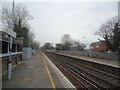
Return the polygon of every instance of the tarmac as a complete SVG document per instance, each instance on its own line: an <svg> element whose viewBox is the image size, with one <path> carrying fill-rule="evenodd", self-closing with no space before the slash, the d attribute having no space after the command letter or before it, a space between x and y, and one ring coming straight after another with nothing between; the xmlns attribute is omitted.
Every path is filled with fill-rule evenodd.
<svg viewBox="0 0 120 90"><path fill-rule="evenodd" d="M35 53L31 59L22 61L22 63L21 63L13 69L12 74L12 78L11 80L7 80L7 75L4 75L3 77L2 84L2 88L53 88L55 90L57 88L66 88L66 89L70 88L75 90L75 88L73 84L62 74L59 70L49 59L45 54L41 52L36 52L38 53Z"/></svg>

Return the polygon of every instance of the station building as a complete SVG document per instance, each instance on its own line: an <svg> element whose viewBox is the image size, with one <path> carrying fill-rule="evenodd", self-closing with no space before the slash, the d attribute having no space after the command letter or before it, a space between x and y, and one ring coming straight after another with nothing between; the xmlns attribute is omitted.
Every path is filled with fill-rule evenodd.
<svg viewBox="0 0 120 90"><path fill-rule="evenodd" d="M0 65L2 69L2 74L6 73L8 69L8 63L9 57L9 53L10 49L9 51L10 45L10 39L8 34L3 31L0 31L0 56L1 60L0 61L1 65ZM21 41L13 38L12 43L12 48L11 52L13 53L11 53L12 57L12 67L13 67L19 64L22 60L22 51L23 45L22 41L20 42Z"/></svg>

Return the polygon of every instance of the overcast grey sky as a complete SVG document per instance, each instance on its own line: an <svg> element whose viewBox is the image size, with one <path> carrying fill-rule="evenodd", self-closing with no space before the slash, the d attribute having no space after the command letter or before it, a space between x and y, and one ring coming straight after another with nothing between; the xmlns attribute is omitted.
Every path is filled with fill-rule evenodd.
<svg viewBox="0 0 120 90"><path fill-rule="evenodd" d="M74 39L78 40L82 42L89 43L89 44L92 42L98 41L98 36L96 36L94 35L95 31L99 29L102 24L107 20L113 17L118 15L118 3L116 2L22 2L24 3L20 3L20 4L24 4L30 12L34 18L33 20L29 22L31 29L35 35L36 36L36 40L40 41L41 43L42 44L46 42L57 43L61 42L61 37L65 34L70 34L70 36ZM18 1L16 4L19 4ZM86 39L82 38L85 37L86 37Z"/></svg>

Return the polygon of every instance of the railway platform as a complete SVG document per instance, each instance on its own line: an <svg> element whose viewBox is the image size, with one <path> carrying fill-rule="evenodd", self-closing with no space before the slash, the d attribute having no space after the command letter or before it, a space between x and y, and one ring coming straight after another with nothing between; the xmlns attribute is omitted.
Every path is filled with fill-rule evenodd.
<svg viewBox="0 0 120 90"><path fill-rule="evenodd" d="M72 54L64 53L57 53L60 54L65 55L76 58L90 61L103 64L115 67L120 67L120 61L119 60L105 59L96 58L84 56Z"/></svg>
<svg viewBox="0 0 120 90"><path fill-rule="evenodd" d="M53 88L55 90L57 88L67 88L65 89L70 88L75 89L75 88L71 82L59 71L53 63L49 60L45 54L41 52L37 52L30 60L22 61L22 63L15 67L12 72L12 78L11 80L7 80L6 75L3 76L2 85L3 90L6 88Z"/></svg>

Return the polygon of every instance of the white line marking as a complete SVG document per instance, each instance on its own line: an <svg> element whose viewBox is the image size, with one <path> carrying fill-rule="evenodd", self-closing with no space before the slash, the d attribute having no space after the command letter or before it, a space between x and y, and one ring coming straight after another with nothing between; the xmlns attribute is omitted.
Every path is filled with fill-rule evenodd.
<svg viewBox="0 0 120 90"><path fill-rule="evenodd" d="M43 53L44 56L52 68L56 73L61 81L65 88L75 88L76 90L76 87L63 75L61 71L60 73L60 71L50 60L47 56Z"/></svg>

